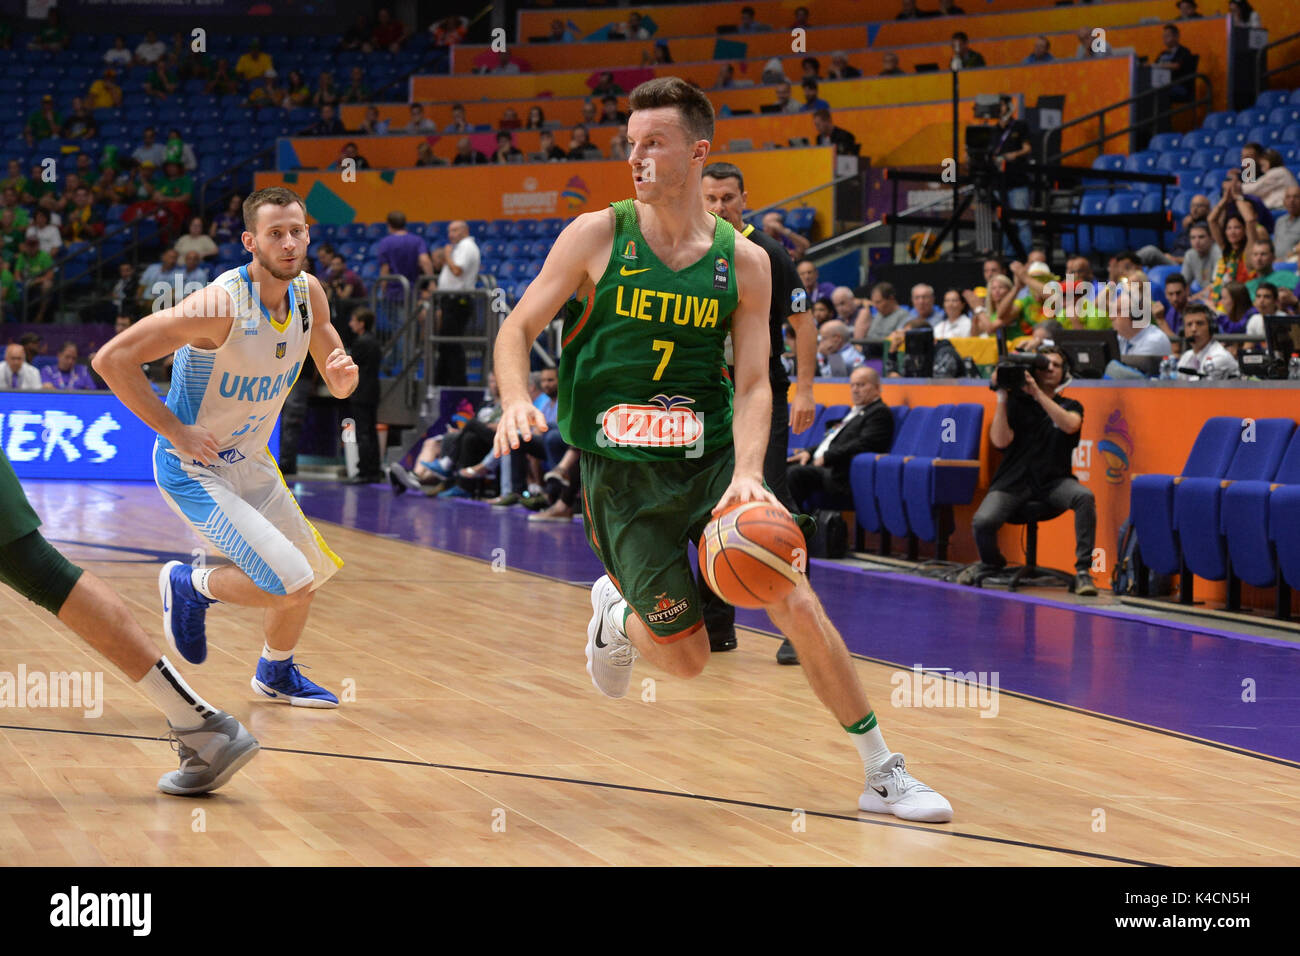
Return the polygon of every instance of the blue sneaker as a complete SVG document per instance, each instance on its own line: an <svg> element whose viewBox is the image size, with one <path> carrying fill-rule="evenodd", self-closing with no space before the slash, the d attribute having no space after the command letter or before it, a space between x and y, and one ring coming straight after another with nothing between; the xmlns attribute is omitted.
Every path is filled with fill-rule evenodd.
<svg viewBox="0 0 1300 956"><path fill-rule="evenodd" d="M159 588L163 606L163 627L168 646L183 659L192 664L202 664L206 659L205 613L207 608L216 602L202 595L192 586L190 566L178 561L170 561L165 564L159 573Z"/></svg>
<svg viewBox="0 0 1300 956"><path fill-rule="evenodd" d="M260 657L251 685L254 691L271 700L288 703L294 706L321 708L336 708L339 701L335 695L301 675L300 668L291 658L285 661L271 661Z"/></svg>
<svg viewBox="0 0 1300 956"><path fill-rule="evenodd" d="M457 485L442 492L437 495L438 498L466 498L471 497L469 492Z"/></svg>

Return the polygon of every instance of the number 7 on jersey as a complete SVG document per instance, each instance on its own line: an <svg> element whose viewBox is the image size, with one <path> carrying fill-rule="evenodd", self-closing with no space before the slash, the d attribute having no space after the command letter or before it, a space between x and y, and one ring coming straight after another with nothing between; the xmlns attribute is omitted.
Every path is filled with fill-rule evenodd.
<svg viewBox="0 0 1300 956"><path fill-rule="evenodd" d="M670 340L654 340L652 345L653 351L663 351L664 354L655 373L651 379L658 382L661 378L671 358L674 346L674 342Z"/></svg>

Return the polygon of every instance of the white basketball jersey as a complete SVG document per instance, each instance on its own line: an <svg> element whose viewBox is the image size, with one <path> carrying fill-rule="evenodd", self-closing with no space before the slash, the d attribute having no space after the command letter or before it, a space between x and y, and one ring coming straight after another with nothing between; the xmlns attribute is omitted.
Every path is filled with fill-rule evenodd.
<svg viewBox="0 0 1300 956"><path fill-rule="evenodd" d="M212 283L226 291L232 300L234 317L227 340L216 350L199 349L187 344L175 353L167 406L185 424L200 424L215 435L223 462L232 464L263 452L280 411L299 374L309 349L312 315L307 277L304 272L291 281L288 288L289 308L283 323L275 323L253 289L246 265L222 274ZM172 443L159 436L162 447L172 451Z"/></svg>

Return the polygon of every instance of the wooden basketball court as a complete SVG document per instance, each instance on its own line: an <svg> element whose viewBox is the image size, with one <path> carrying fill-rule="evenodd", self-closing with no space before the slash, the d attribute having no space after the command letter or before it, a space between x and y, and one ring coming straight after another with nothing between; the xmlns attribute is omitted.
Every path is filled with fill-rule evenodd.
<svg viewBox="0 0 1300 956"><path fill-rule="evenodd" d="M814 698L799 668L774 664L775 637L742 630L739 651L718 656L694 682L670 678L639 661L629 698L612 702L597 694L583 668L588 589L336 525L317 525L348 564L318 596L298 658L312 678L353 699L328 712L255 701L248 685L261 643L258 613L222 605L208 614L209 660L182 672L209 701L236 714L262 742L263 752L222 791L199 800L168 797L154 789L158 775L175 767L160 715L122 678L45 612L0 589L0 671L103 670L105 702L97 719L70 708L0 708L0 861L20 865L817 864L926 865L1300 864L1300 767L1002 692L997 718L983 718L977 709L891 707L893 663L856 663L891 747L906 753L910 770L950 798L956 814L951 825L912 824L855 810L863 781L858 755ZM69 487L33 481L28 490L52 540L117 588L161 647L156 551L183 555L198 545L148 485Z"/></svg>

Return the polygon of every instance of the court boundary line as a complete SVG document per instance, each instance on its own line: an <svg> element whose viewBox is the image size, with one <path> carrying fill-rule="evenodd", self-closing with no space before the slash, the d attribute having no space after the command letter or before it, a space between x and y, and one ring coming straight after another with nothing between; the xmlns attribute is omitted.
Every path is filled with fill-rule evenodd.
<svg viewBox="0 0 1300 956"><path fill-rule="evenodd" d="M797 811L813 817L917 832L1124 864L1137 867L1163 868L1169 865L1106 854L954 830L944 830L912 823L761 803L734 798L593 780L527 773L522 771L493 769L408 759L263 746L264 752L364 761L403 766L422 767L452 772L471 773L632 792L754 809L777 811L788 814ZM167 738L96 731L0 724L0 730L9 730L105 737L129 740L165 742Z"/></svg>

